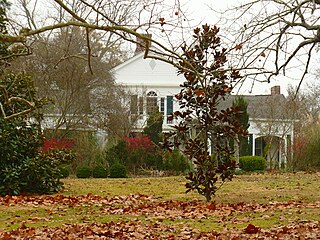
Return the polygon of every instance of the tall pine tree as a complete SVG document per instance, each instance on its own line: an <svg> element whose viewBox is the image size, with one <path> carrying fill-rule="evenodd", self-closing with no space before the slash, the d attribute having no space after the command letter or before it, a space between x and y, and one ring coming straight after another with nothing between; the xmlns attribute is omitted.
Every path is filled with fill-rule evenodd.
<svg viewBox="0 0 320 240"><path fill-rule="evenodd" d="M149 117L147 121L147 126L143 129L143 133L150 137L150 138L157 146L159 143L162 139L162 134L163 116L161 112L155 111L150 114Z"/></svg>
<svg viewBox="0 0 320 240"><path fill-rule="evenodd" d="M244 97L242 96L237 96L232 103L233 107L237 107L239 109L240 113L238 120L240 122L243 129L248 130L249 126L250 126L249 121L249 115L247 111L248 105L248 104ZM240 136L238 137L239 149L239 155L242 156L251 155L250 150L250 148L247 136Z"/></svg>

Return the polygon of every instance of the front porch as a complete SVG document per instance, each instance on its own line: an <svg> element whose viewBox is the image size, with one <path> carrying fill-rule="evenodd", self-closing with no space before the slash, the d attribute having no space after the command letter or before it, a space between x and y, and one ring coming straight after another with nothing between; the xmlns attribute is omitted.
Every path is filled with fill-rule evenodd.
<svg viewBox="0 0 320 240"><path fill-rule="evenodd" d="M291 147L292 149L293 136L289 135L284 136L270 135L266 135L262 136L257 134L250 134L248 137L249 144L251 149L252 156L260 156L264 157L267 161L266 165L268 169L285 169L288 161L291 157L292 153Z"/></svg>

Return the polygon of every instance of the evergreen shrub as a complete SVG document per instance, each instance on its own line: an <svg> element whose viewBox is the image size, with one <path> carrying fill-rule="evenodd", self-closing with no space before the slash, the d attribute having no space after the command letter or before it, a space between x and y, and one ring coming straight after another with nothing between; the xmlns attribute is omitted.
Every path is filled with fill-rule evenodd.
<svg viewBox="0 0 320 240"><path fill-rule="evenodd" d="M125 164L128 160L129 156L128 149L126 142L123 140L119 140L118 143L110 148L107 149L105 154L105 158L109 165L110 166L119 162L123 164Z"/></svg>
<svg viewBox="0 0 320 240"><path fill-rule="evenodd" d="M79 178L88 178L92 177L92 168L91 168L88 166L81 166L77 168L76 172L76 176Z"/></svg>
<svg viewBox="0 0 320 240"><path fill-rule="evenodd" d="M177 150L170 152L166 152L164 156L164 170L177 172L175 174L184 173L192 168L187 158Z"/></svg>
<svg viewBox="0 0 320 240"><path fill-rule="evenodd" d="M239 167L244 171L264 171L266 166L266 159L260 156L241 156L239 159Z"/></svg>
<svg viewBox="0 0 320 240"><path fill-rule="evenodd" d="M125 166L126 165L124 165L120 163L116 163L112 165L111 164L110 171L110 178L126 178L127 176L127 170Z"/></svg>
<svg viewBox="0 0 320 240"><path fill-rule="evenodd" d="M108 171L106 167L105 169L105 167L101 165L99 165L95 166L92 170L92 176L95 178L107 178L108 176Z"/></svg>
<svg viewBox="0 0 320 240"><path fill-rule="evenodd" d="M36 89L33 81L30 76L23 74L10 74L3 76L0 80L0 84L4 89L0 94L0 101L3 105L1 110L7 115L13 118L5 119L2 115L0 118L0 175L1 182L0 187L0 196L27 193L50 194L60 190L63 184L60 180L61 175L58 167L61 163L55 154L47 154L40 151L43 141L43 136L40 124L42 107L47 103L47 99L38 99ZM28 111L28 106L19 102L11 104L7 101L8 98L17 97L27 100L35 104L35 111L31 112L27 115L19 115L20 112Z"/></svg>
<svg viewBox="0 0 320 240"><path fill-rule="evenodd" d="M154 153L148 153L144 155L143 162L142 164L144 167L158 170L162 170L163 168L163 161L161 155Z"/></svg>
<svg viewBox="0 0 320 240"><path fill-rule="evenodd" d="M61 178L65 178L69 177L71 168L71 166L67 164L63 164L58 167L60 171L61 177Z"/></svg>

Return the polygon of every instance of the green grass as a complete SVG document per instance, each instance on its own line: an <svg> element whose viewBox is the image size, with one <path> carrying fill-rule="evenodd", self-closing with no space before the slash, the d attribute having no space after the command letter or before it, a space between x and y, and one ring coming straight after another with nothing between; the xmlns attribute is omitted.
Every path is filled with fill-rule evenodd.
<svg viewBox="0 0 320 240"><path fill-rule="evenodd" d="M62 226L63 224L99 222L101 223L138 220L147 223L159 222L170 225L185 226L202 231L220 230L224 228L237 228L242 229L250 223L265 229L275 226L287 224L301 220L313 220L320 221L319 208L305 207L308 203L313 204L320 200L320 174L269 174L239 175L231 182L226 183L213 199L217 203L227 203L234 204L242 202L247 203L269 204L275 202L302 201L302 206L279 207L274 209L267 209L262 212L256 211L232 211L219 213L219 208L203 218L196 218L186 215L182 218L176 210L167 213L150 212L146 214L123 213L123 214L108 212L105 207L95 203L71 206L60 203L43 205L23 204L17 204L12 206L0 205L0 229L8 231L23 225L30 227L46 226L51 227ZM185 177L164 177L162 178L137 178L115 179L64 179L65 189L61 194L69 196L77 196L89 194L111 197L116 196L123 196L133 194L154 195L162 198L153 200L156 203L174 201L181 201L190 203L196 198L201 206L206 206L204 198L196 193L185 193ZM118 209L125 207L125 203L119 203L111 206Z"/></svg>
<svg viewBox="0 0 320 240"><path fill-rule="evenodd" d="M306 202L312 202L320 199L320 193L316 190L320 188L320 174L306 174L302 173L292 174L265 174L243 175L238 175L230 182L225 183L223 187L218 191L214 200L217 202L226 202L230 203L245 202L249 202L254 201L258 203L267 203L273 201L302 200ZM164 177L162 178L137 178L115 179L64 179L65 187L63 194L76 196L91 193L97 195L106 196L125 195L138 193L148 195L152 194L167 199L179 200L204 199L195 192L186 194L186 190L185 186L186 180L184 177Z"/></svg>
<svg viewBox="0 0 320 240"><path fill-rule="evenodd" d="M114 179L64 179L65 187L63 194L68 195L84 195L90 193L95 195L108 196L124 195L135 194L154 195L162 197L166 199L185 199L190 197L185 194L185 186L184 188L185 180L183 177L164 177L162 178L136 178Z"/></svg>

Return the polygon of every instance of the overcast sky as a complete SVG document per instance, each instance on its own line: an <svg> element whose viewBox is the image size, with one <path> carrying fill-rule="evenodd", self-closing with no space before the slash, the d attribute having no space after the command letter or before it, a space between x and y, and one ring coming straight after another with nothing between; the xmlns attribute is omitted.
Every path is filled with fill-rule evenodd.
<svg viewBox="0 0 320 240"><path fill-rule="evenodd" d="M189 18L194 19L192 23L195 26L201 24L199 23L217 24L219 17L215 12L210 9L211 8L221 12L229 7L236 6L244 3L249 0L180 0L180 4L182 5L183 9L186 9L190 14ZM241 87L240 92L242 94L270 94L270 88L275 85L280 85L282 92L286 94L286 90L289 84L296 86L299 82L299 80L288 79L282 76L279 76L270 83L257 83L256 81L253 86L252 81L246 81L244 85ZM45 8L44 6L45 11L49 11L47 8L47 4ZM12 4L13 3L18 0L11 0ZM41 2L46 2L46 0L38 0ZM302 75L301 73L297 73L296 76ZM177 0L169 0L168 1L174 2ZM312 76L311 79L315 77ZM52 0L48 1L51 2Z"/></svg>
<svg viewBox="0 0 320 240"><path fill-rule="evenodd" d="M249 1L245 0L186 0L181 0L181 3L186 2L188 6L188 10L194 15L195 22L202 20L204 23L215 24L217 23L219 18L208 6L218 11L222 11L228 8L228 7L237 6ZM287 94L286 91L289 85L297 86L299 84L299 80L298 76L302 76L302 73L298 71L292 75L297 76L297 79L289 79L283 76L278 76L269 83L259 83L255 82L253 86L252 81L246 81L241 88L240 91L241 94L270 94L270 88L275 85L281 85L281 93ZM309 75L304 82L305 84L301 87L304 88L308 82L309 84L315 79L314 75Z"/></svg>

